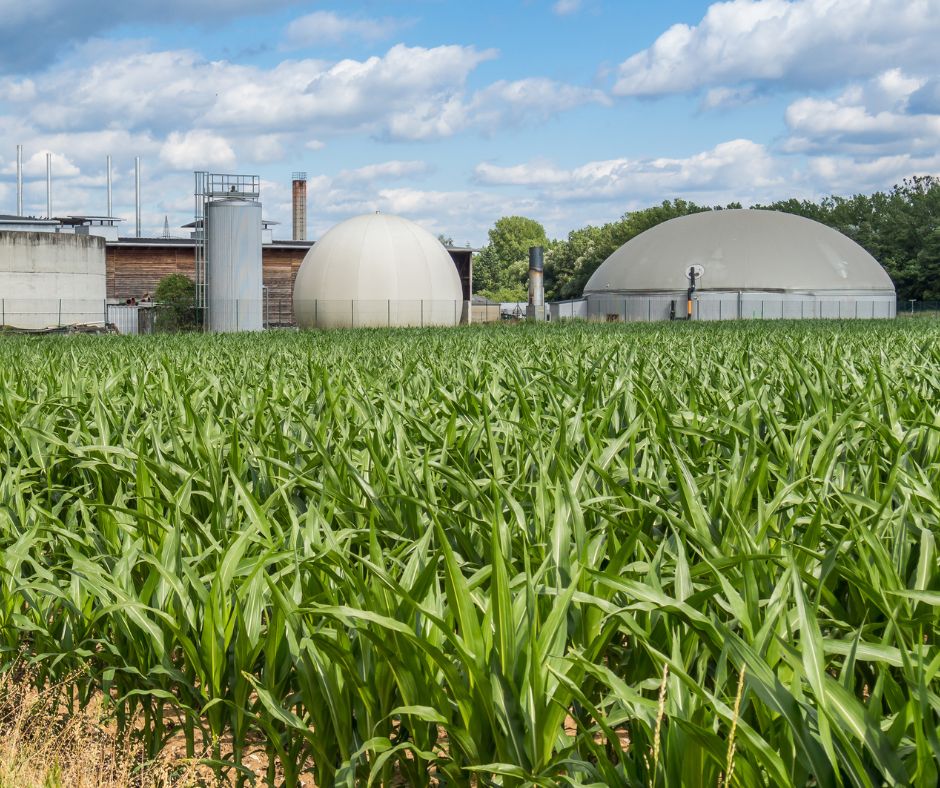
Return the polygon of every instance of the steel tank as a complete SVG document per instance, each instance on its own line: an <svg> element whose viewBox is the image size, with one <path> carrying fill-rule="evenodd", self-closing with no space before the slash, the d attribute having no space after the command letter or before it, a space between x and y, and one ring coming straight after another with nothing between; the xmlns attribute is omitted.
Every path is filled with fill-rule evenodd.
<svg viewBox="0 0 940 788"><path fill-rule="evenodd" d="M209 202L206 209L206 267L208 318L208 329L214 332L259 331L263 329L262 236L262 207L260 202L244 199L228 198Z"/></svg>

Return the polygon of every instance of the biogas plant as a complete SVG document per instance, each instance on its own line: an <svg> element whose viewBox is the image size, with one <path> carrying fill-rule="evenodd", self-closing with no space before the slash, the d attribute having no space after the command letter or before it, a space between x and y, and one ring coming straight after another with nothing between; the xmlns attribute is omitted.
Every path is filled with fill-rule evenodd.
<svg viewBox="0 0 940 788"><path fill-rule="evenodd" d="M331 328L402 326L454 326L472 322L472 248L445 246L413 221L377 212L345 220L314 241L307 240L307 174L292 173L292 239L274 239L276 223L264 218L259 175L194 173L194 219L185 227L189 237L171 237L167 225L161 238L141 235L140 159L135 162L135 233L120 235L121 219L112 216L111 159L107 159L107 207L103 215L55 216L52 207L52 159L47 155L45 217L23 216L22 148L17 149L17 212L0 216L0 327L37 331L82 326L131 333L153 330L152 295L165 275L182 274L195 283L196 324L212 332L257 331L272 327ZM545 304L542 286L542 248L530 249L528 318L536 320L582 319L613 322L806 318L892 318L897 310L894 286L881 265L856 243L835 230L805 218L765 210L723 210L695 214L667 221L630 240L603 262L587 282L582 298Z"/></svg>

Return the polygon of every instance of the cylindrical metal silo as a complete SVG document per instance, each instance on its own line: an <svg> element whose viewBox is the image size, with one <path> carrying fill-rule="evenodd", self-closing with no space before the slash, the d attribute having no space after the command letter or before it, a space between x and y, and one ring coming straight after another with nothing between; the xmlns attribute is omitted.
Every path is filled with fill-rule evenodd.
<svg viewBox="0 0 940 788"><path fill-rule="evenodd" d="M231 198L212 201L207 204L206 231L208 330L219 332L263 330L262 250L262 205L257 201Z"/></svg>

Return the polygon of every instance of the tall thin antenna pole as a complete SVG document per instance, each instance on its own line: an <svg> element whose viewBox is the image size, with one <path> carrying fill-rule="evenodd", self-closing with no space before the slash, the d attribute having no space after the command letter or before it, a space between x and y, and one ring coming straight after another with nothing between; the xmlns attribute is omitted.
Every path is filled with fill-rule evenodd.
<svg viewBox="0 0 940 788"><path fill-rule="evenodd" d="M141 212L140 189L140 156L135 157L135 194L136 216L136 237L141 237Z"/></svg>
<svg viewBox="0 0 940 788"><path fill-rule="evenodd" d="M107 216L112 218L112 162L111 157L109 154L107 157Z"/></svg>
<svg viewBox="0 0 940 788"><path fill-rule="evenodd" d="M52 210L52 198L51 194L52 186L52 153L46 153L47 173L47 218L51 218Z"/></svg>
<svg viewBox="0 0 940 788"><path fill-rule="evenodd" d="M22 159L23 153L23 145L17 145L17 216L23 216L23 163Z"/></svg>

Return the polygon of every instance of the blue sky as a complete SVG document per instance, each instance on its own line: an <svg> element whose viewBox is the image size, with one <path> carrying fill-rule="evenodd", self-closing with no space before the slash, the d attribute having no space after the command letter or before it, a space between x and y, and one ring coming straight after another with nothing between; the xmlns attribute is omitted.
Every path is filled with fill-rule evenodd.
<svg viewBox="0 0 940 788"><path fill-rule="evenodd" d="M25 145L28 213L45 212L45 153L54 156L53 213L104 213L106 154L114 156L115 214L133 219L133 156L142 156L144 230L159 232L167 215L173 228L191 219L193 169L261 174L266 217L283 222L281 237L290 233L290 172L305 169L310 176L310 237L317 237L337 221L372 209L401 214L462 243L480 244L498 217L518 213L540 220L555 238L583 225L614 220L625 212L677 197L713 204L870 192L915 174L940 174L940 58L934 52L940 28L940 0L732 0L725 2L617 0L446 0L314 2L235 0L101 0L93 6L47 0L0 0L0 214L15 210L15 145Z"/></svg>

